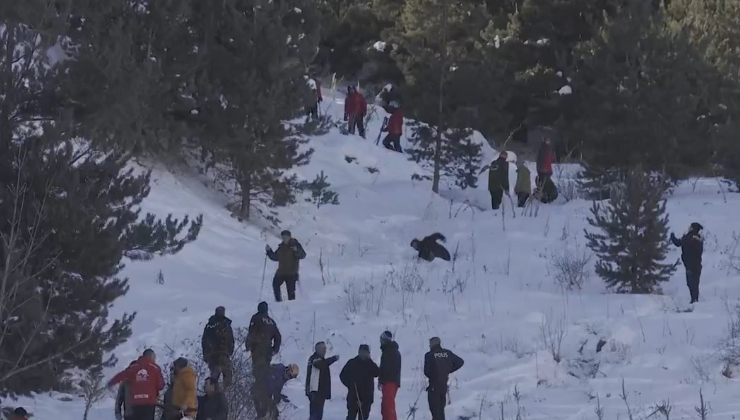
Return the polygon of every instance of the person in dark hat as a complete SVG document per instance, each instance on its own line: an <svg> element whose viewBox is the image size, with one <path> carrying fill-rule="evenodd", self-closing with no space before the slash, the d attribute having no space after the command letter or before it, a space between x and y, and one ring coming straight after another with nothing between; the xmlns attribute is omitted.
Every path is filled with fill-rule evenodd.
<svg viewBox="0 0 740 420"><path fill-rule="evenodd" d="M489 167L489 174L488 187L491 197L492 209L495 210L499 209L502 203L503 195L509 193L509 165L507 161L508 155L506 151L501 151L497 159L492 162Z"/></svg>
<svg viewBox="0 0 740 420"><path fill-rule="evenodd" d="M359 345L358 356L347 361L340 374L340 381L348 388L347 399L347 409L348 411L347 420L368 420L374 398L375 378L379 377L380 371L378 366L371 358L370 347L366 344Z"/></svg>
<svg viewBox="0 0 740 420"><path fill-rule="evenodd" d="M299 279L299 262L306 257L306 253L301 244L292 236L291 232L287 230L282 230L281 235L282 240L274 252L268 244L265 249L267 256L270 260L278 262L278 266L273 279L273 289L276 302L282 301L281 292L281 286L285 282L289 300L295 300L295 294L296 284Z"/></svg>
<svg viewBox="0 0 740 420"><path fill-rule="evenodd" d="M395 401L396 395L400 387L400 383L402 360L398 345L393 339L393 334L389 331L384 331L380 337L381 356L380 365L380 371L378 383L378 387L381 391L382 398L381 403L381 410L382 420L397 420Z"/></svg>
<svg viewBox="0 0 740 420"><path fill-rule="evenodd" d="M256 389L258 393L268 388L267 384L269 372L269 367L273 356L279 352L282 338L279 330L275 322L268 314L268 306L267 302L260 302L258 305L258 311L251 318L246 341L246 350L251 352L253 375L255 379ZM255 395L262 402L267 398L265 395Z"/></svg>
<svg viewBox="0 0 740 420"><path fill-rule="evenodd" d="M225 309L222 305L215 309L215 313L209 319L207 324L204 329L202 337L202 351L203 359L209 367L210 372L210 376L217 384L223 374L225 387L230 386L232 377L231 359L235 347L235 343L231 320L225 316Z"/></svg>
<svg viewBox="0 0 740 420"><path fill-rule="evenodd" d="M445 408L447 401L448 383L450 374L460 369L464 364L463 359L456 355L451 351L441 347L441 341L439 337L432 337L429 343L430 351L425 354L424 361L424 374L428 379L429 385L427 389L428 395L428 402L432 420L445 420Z"/></svg>
<svg viewBox="0 0 740 420"><path fill-rule="evenodd" d="M670 239L674 245L681 248L682 253L681 258L685 268L687 285L690 292L690 304L698 302L699 296L699 286L702 267L703 243L703 237L701 233L703 226L697 222L692 222L688 231L679 239L671 232Z"/></svg>
<svg viewBox="0 0 740 420"><path fill-rule="evenodd" d="M26 410L26 409L22 407L17 407L12 413L9 419L10 420L28 420L29 418L29 414Z"/></svg>

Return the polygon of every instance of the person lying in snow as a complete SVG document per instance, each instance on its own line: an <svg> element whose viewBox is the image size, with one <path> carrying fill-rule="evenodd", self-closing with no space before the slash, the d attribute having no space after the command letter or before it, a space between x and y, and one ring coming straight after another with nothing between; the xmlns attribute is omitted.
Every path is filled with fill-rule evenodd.
<svg viewBox="0 0 740 420"><path fill-rule="evenodd" d="M446 242L445 236L440 233L434 233L420 240L416 239L412 240L410 246L414 249L418 251L418 258L431 262L436 258L440 258L446 261L450 261L451 257L447 249L436 241Z"/></svg>

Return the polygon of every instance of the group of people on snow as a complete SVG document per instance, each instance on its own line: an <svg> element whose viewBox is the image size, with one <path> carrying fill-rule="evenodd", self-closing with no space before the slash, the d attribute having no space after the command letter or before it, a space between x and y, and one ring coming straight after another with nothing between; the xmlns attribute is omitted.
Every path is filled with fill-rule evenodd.
<svg viewBox="0 0 740 420"><path fill-rule="evenodd" d="M555 200L558 196L558 191L552 179L553 172L554 154L551 141L548 137L544 137L538 151L536 163L537 173L535 180L535 191L532 193L531 176L530 171L521 160L517 161L517 178L514 191L517 196L517 207L525 207L532 196L545 204ZM491 196L492 210L498 210L502 204L503 196L508 195L510 190L508 153L502 150L497 158L489 166L488 188Z"/></svg>

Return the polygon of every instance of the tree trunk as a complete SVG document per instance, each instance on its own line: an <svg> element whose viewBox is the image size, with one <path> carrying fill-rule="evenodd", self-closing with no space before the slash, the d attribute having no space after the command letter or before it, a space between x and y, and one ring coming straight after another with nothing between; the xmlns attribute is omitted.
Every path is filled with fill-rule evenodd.
<svg viewBox="0 0 740 420"><path fill-rule="evenodd" d="M241 217L245 220L249 220L250 215L251 199L251 184L249 180L249 176L243 176L239 183L241 191L241 198L240 213Z"/></svg>
<svg viewBox="0 0 740 420"><path fill-rule="evenodd" d="M446 73L447 59L447 53L446 49L447 39L447 28L448 0L443 0L442 5L442 32L441 55L441 60L439 80L439 92L438 113L437 136L435 142L434 164L433 175L433 182L432 189L434 193L439 193L439 188L441 173L441 158L442 138L444 130L444 118L443 114L444 108L444 82Z"/></svg>

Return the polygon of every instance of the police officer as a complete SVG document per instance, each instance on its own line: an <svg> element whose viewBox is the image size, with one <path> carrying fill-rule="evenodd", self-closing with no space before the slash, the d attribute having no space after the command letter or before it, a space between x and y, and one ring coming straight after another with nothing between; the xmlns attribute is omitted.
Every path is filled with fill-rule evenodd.
<svg viewBox="0 0 740 420"><path fill-rule="evenodd" d="M441 340L437 337L432 337L429 343L430 351L425 354L424 365L424 374L428 379L429 385L427 389L428 395L428 402L432 420L445 420L445 409L449 375L462 367L464 363L463 359L456 355L451 351L441 347Z"/></svg>
<svg viewBox="0 0 740 420"><path fill-rule="evenodd" d="M253 315L250 321L246 343L247 351L251 351L252 355L252 361L253 373L257 386L257 392L254 397L258 399L260 404L267 405L267 393L259 392L267 389L270 363L273 355L278 354L281 343L281 334L275 322L268 314L268 304L265 302L259 302L257 313Z"/></svg>

